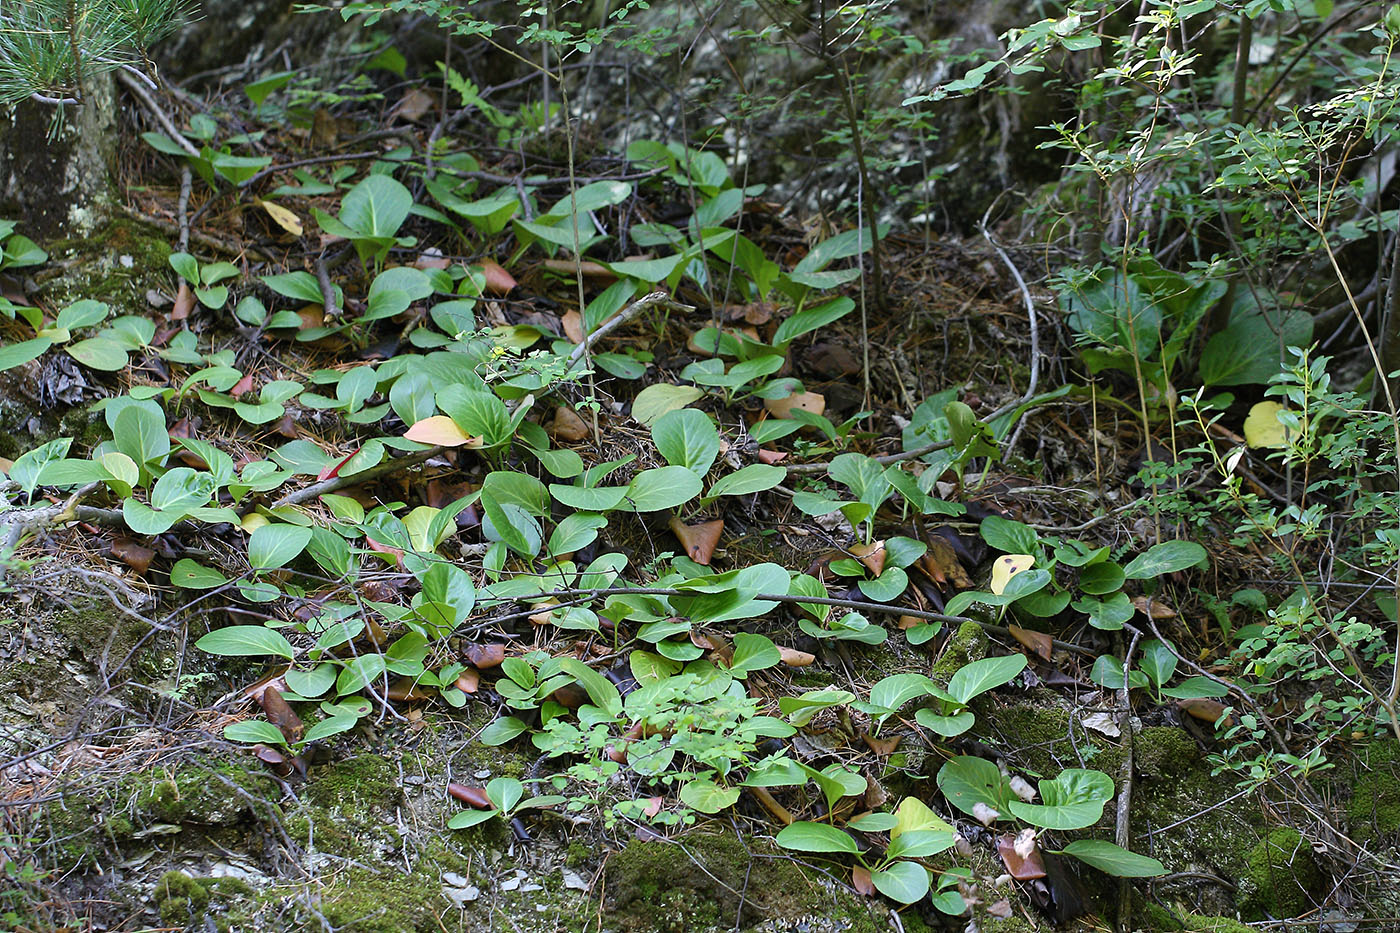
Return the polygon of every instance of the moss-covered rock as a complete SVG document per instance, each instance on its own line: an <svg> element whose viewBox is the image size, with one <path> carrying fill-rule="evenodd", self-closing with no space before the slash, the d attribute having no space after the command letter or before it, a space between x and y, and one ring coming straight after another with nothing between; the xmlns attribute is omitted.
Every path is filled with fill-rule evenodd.
<svg viewBox="0 0 1400 933"><path fill-rule="evenodd" d="M677 841L633 841L607 861L606 873L607 906L614 924L621 930L666 933L690 933L716 926L731 927L740 913L740 923L751 924L760 919L784 919L822 911L822 900L815 885L791 861L754 856L733 833L696 834Z"/></svg>
<svg viewBox="0 0 1400 933"><path fill-rule="evenodd" d="M989 644L989 639L982 627L976 622L969 621L963 623L949 639L941 655L934 664L930 675L935 682L945 687L953 674L970 662L980 660L986 656Z"/></svg>
<svg viewBox="0 0 1400 933"><path fill-rule="evenodd" d="M1291 828L1279 827L1270 829L1246 857L1246 869L1239 879L1238 900L1241 915L1247 920L1295 917L1313 908L1324 889L1324 878L1315 861L1311 848L1298 831Z"/></svg>
<svg viewBox="0 0 1400 933"><path fill-rule="evenodd" d="M1400 743L1392 739L1372 743L1359 753L1358 774L1352 786L1352 795L1347 809L1352 837L1363 844L1400 831Z"/></svg>

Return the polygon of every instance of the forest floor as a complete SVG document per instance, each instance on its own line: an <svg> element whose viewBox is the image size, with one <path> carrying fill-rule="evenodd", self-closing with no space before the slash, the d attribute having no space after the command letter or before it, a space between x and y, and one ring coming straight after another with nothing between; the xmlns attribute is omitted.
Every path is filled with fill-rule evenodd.
<svg viewBox="0 0 1400 933"><path fill-rule="evenodd" d="M161 397L171 438L204 441L243 466L270 456L290 475L238 504L239 521L187 522L144 535L114 519L121 495L41 484L31 502L73 507L27 529L6 576L0 635L0 851L8 876L0 920L14 930L793 931L1113 929L1280 930L1290 918L1320 931L1400 928L1394 861L1400 834L1400 750L1361 734L1316 776L1241 789L1214 759L1242 740L1214 724L1225 715L1266 722L1289 750L1298 695L1172 698L1159 683L1119 691L1091 675L1097 659L1170 642L1178 670L1231 685L1245 667L1231 634L1264 619L1245 589L1275 604L1287 588L1265 555L1226 543L1231 527L1209 525L1208 568L1172 568L1153 587L1117 581L1135 609L1130 626L1093 626L1064 606L1038 617L976 606L938 618L958 592L994 589L989 517L1051 551L1071 539L1127 560L1176 536L1138 472L1164 455L1164 437L1145 437L1129 384L1084 382L1049 290L1020 283L1036 252L994 240L894 233L881 240L882 301L865 273L833 280L821 300L850 299L848 311L785 342L778 328L795 317L789 295L738 293L712 255L706 278L655 279L671 298L598 337L600 323L648 291L641 282L596 321L581 313L620 280L626 229L670 224L682 239L699 202L736 190L726 177L701 184L600 149L577 152L576 177L630 185L587 215L612 242L578 263L541 234L524 250L522 228L480 226L488 189L527 192L537 222L569 192L570 158L556 135L528 156L422 159L442 123L431 101L407 92L381 131L321 111L307 128L220 111L219 127L251 136L268 169L228 164L210 183L131 133L122 143L120 195L108 221L3 281L7 297L50 314L86 298L152 326L115 368L55 349L0 376L0 467L56 437L73 438L68 458L88 459L112 434L100 401ZM695 625L678 639L636 641L647 621L614 621L603 604L586 624L510 593L486 600L495 572L484 506L467 505L430 549L472 572L479 605L432 649L430 669L454 671L441 691L398 682L384 668L338 698L321 723L351 715L353 727L307 743L230 742L225 729L264 716L289 737L320 715L313 697L285 714L266 695L290 691L286 663L194 646L222 626L275 624L304 659L318 644L304 627L329 599L349 600L365 624L348 642L373 655L404 631L388 610L421 592L418 577L384 539L352 537L357 573L325 590L308 558L259 576L276 595L250 590L246 541L267 520L443 510L499 473L544 472L520 449L496 459L435 434L420 446L387 383L350 402L345 372L414 362L457 339L427 296L374 286L376 269L460 272L470 323L505 347L499 382L525 386L583 345L593 376L544 384L525 418L587 467L636 455L622 475L670 466L634 403L651 386L691 387L707 359L706 326L780 351L781 367L734 385L698 382L682 404L709 415L720 437L715 470L779 465L783 481L676 510L610 511L599 536L570 551L579 569L606 554L626 557L625 585L652 586L681 555L716 573L770 564L823 581L829 598L863 606L879 638L840 636L789 601ZM732 670L742 635L763 635L784 659L751 671L739 692L776 719L802 694L843 690L863 699L892 674L923 674L945 689L955 672L985 658L1027 657L1024 672L967 702L970 731L942 739L905 711L835 705L755 749L864 778L854 793L752 787L712 815L680 802L675 785L625 771L592 784L525 738L487 745L479 737L503 712L501 661L538 651L615 674L624 695L656 665L709 661ZM893 809L903 797L923 801L961 834L952 861L931 861L966 912L940 912L928 897L902 908L847 859L787 850L773 842L786 823ZM942 767L967 756L1008 774L1046 783L1068 769L1097 769L1116 782L1115 800L1081 832L1042 835L1043 871L1018 881L1000 833L940 797ZM868 515L799 508L803 496L841 491L825 467L844 453L929 470L918 450L956 436L945 406L956 399L992 427L961 463L940 462L918 491L958 509L910 508L890 493ZM708 226L737 229L779 269L790 273L841 230L750 193ZM385 237L384 261L362 260L332 224L367 171L403 180L419 208ZM499 777L556 787L587 806L528 809L452 830L445 824ZM1120 843L1164 865L1165 874L1123 882L1054 852L1075 836ZM863 542L899 540L914 549L893 596L880 591ZM247 415L289 380L319 388L319 398L273 401L274 417ZM169 257L185 252L204 270L232 263L229 277L181 282ZM208 590L171 580L177 564L191 561L221 575ZM793 405L815 413L784 435L754 429L790 419ZM1205 470L1177 478L1182 498L1215 482ZM237 370L230 382L188 382L203 367ZM331 498L283 504L276 498L314 485ZM358 481L348 460L369 450L380 464ZM718 542L676 538L722 519ZM197 133L200 115L185 100L175 122ZM646 815L616 806L631 796L651 804ZM213 468L187 446L178 462ZM458 188L429 196L445 174Z"/></svg>

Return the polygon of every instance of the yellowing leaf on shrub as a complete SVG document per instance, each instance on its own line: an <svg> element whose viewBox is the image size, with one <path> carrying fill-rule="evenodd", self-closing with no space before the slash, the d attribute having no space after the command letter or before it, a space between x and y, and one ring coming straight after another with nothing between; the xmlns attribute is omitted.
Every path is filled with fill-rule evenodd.
<svg viewBox="0 0 1400 933"><path fill-rule="evenodd" d="M467 444L472 439L446 415L435 415L416 421L403 435L406 439L435 446L453 447Z"/></svg>
<svg viewBox="0 0 1400 933"><path fill-rule="evenodd" d="M1001 595L1013 576L1032 567L1034 563L1034 557L1030 555L1018 554L1000 556L994 561L990 586L991 591L996 595Z"/></svg>
<svg viewBox="0 0 1400 933"><path fill-rule="evenodd" d="M241 524L244 531L250 535L259 528L271 523L268 518L260 513L256 512L250 512L242 518Z"/></svg>
<svg viewBox="0 0 1400 933"><path fill-rule="evenodd" d="M1285 409L1283 405L1273 400L1266 400L1257 403L1252 407L1244 423L1243 431L1247 444L1253 448L1265 447L1280 448L1285 445L1285 428L1277 419L1277 414Z"/></svg>
<svg viewBox="0 0 1400 933"><path fill-rule="evenodd" d="M304 229L297 215L289 209L278 204L260 199L255 199L255 203L264 210L277 225L292 236L299 237L303 235Z"/></svg>

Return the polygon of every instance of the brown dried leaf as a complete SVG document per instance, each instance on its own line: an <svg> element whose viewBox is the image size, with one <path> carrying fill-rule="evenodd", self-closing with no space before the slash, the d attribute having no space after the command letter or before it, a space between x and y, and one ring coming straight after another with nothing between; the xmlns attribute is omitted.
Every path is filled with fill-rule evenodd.
<svg viewBox="0 0 1400 933"><path fill-rule="evenodd" d="M576 310L571 309L561 316L560 323L566 337L569 341L575 344L582 344L585 338L583 327L583 320L581 314Z"/></svg>
<svg viewBox="0 0 1400 933"><path fill-rule="evenodd" d="M455 686L460 690L469 695L477 693L479 689L481 676L479 672L473 669L469 669L462 672L455 682Z"/></svg>
<svg viewBox="0 0 1400 933"><path fill-rule="evenodd" d="M1050 660L1053 648L1053 639L1050 635L1036 631L1022 628L1013 624L1008 626L1008 630L1017 641L1043 660Z"/></svg>
<svg viewBox="0 0 1400 933"><path fill-rule="evenodd" d="M433 446L454 447L469 444L473 439L452 421L450 417L443 415L434 415L415 422L402 436L406 439Z"/></svg>
<svg viewBox="0 0 1400 933"><path fill-rule="evenodd" d="M858 543L849 546L846 550L870 571L873 577L879 577L885 565L886 555L885 543L883 539L868 544Z"/></svg>
<svg viewBox="0 0 1400 933"><path fill-rule="evenodd" d="M1136 596L1131 600L1136 609L1156 621L1175 619L1178 615L1172 607L1157 598L1144 596Z"/></svg>
<svg viewBox="0 0 1400 933"><path fill-rule="evenodd" d="M283 697L276 687L269 685L258 695L258 701L265 713L269 722L278 727L289 743L299 742L304 731L304 725L290 705Z"/></svg>
<svg viewBox="0 0 1400 933"><path fill-rule="evenodd" d="M401 677L388 687L385 694L387 699L397 702L423 701L431 699L435 696L436 692L410 677Z"/></svg>
<svg viewBox="0 0 1400 933"><path fill-rule="evenodd" d="M1225 713L1226 706L1218 701L1206 698L1190 698L1175 701L1178 708L1195 718L1211 724L1216 724Z"/></svg>
<svg viewBox="0 0 1400 933"><path fill-rule="evenodd" d="M776 464L786 459L790 455L786 452L776 451L760 448L756 455L758 460L762 463L771 465Z"/></svg>
<svg viewBox="0 0 1400 933"><path fill-rule="evenodd" d="M617 279L617 274L609 267L593 261L583 261L576 264L573 260L547 259L542 263L542 267L547 271L572 279L576 274L580 274L586 279L591 279L603 281L611 281Z"/></svg>
<svg viewBox="0 0 1400 933"><path fill-rule="evenodd" d="M153 549L143 546L128 538L122 537L114 540L110 547L111 555L121 560L139 573L144 574L148 571L150 564L156 553Z"/></svg>
<svg viewBox="0 0 1400 933"><path fill-rule="evenodd" d="M485 289L488 293L500 296L506 296L517 287L517 282L512 275L493 259L483 259L480 264L485 277Z"/></svg>
<svg viewBox="0 0 1400 933"><path fill-rule="evenodd" d="M781 662L787 666L794 667L803 667L812 664L815 660L815 656L807 652L783 646L778 646Z"/></svg>
<svg viewBox="0 0 1400 933"><path fill-rule="evenodd" d="M494 809L485 788L467 785L456 782L449 782L447 789L448 794L455 799L476 809L483 810Z"/></svg>
<svg viewBox="0 0 1400 933"><path fill-rule="evenodd" d="M818 393L810 392L800 392L781 399L765 400L764 406L773 416L782 419L791 419L793 409L801 409L817 415L824 413L826 401L824 396Z"/></svg>
<svg viewBox="0 0 1400 933"><path fill-rule="evenodd" d="M1012 909L1008 898L1003 898L990 905L986 908L988 914L993 917L1000 919L1009 919L1012 915Z"/></svg>
<svg viewBox="0 0 1400 933"><path fill-rule="evenodd" d="M967 589L973 586L971 578L961 564L951 543L940 534L932 534L927 537L928 550L920 559L919 564L932 580L942 585L950 583L959 589Z"/></svg>
<svg viewBox="0 0 1400 933"><path fill-rule="evenodd" d="M169 315L171 320L180 321L187 319L194 308L196 303L196 299L188 283L182 280L179 285L173 306Z"/></svg>
<svg viewBox="0 0 1400 933"><path fill-rule="evenodd" d="M570 407L566 405L561 405L556 408L553 420L549 428L549 434L559 440L570 442L582 441L589 436L589 426L580 415Z"/></svg>
<svg viewBox="0 0 1400 933"><path fill-rule="evenodd" d="M389 115L390 120L401 119L407 122L415 122L435 107L435 100L432 95L420 87L411 87L401 98L391 111Z"/></svg>
<svg viewBox="0 0 1400 933"><path fill-rule="evenodd" d="M669 526L685 550L688 556L698 564L708 566L715 550L724 527L724 519L717 519L695 525L685 525L678 516L673 516L669 521Z"/></svg>
<svg viewBox="0 0 1400 933"><path fill-rule="evenodd" d="M876 890L869 870L860 865L854 865L852 871L852 886L863 896L873 898L876 894Z"/></svg>
<svg viewBox="0 0 1400 933"><path fill-rule="evenodd" d="M1016 836L1008 833L997 838L997 850L1009 874L1016 880L1027 881L1046 877L1046 872L1041 854L1038 848L1033 848L1028 857L1023 858L1016 850Z"/></svg>
<svg viewBox="0 0 1400 933"><path fill-rule="evenodd" d="M479 670L485 670L499 666L505 658L505 645L501 643L490 643L488 644L470 644L466 646L465 653L467 660Z"/></svg>
<svg viewBox="0 0 1400 933"><path fill-rule="evenodd" d="M895 752L900 743L902 737L898 735L882 738L874 738L862 732L861 738L874 754L880 757L887 757Z"/></svg>

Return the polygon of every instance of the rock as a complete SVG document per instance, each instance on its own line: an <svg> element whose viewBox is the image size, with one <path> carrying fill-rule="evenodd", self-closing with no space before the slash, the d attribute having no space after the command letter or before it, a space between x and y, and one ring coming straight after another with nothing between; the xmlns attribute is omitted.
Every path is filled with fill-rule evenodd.
<svg viewBox="0 0 1400 933"><path fill-rule="evenodd" d="M1242 917L1248 921L1270 918L1289 918L1298 916L1314 909L1325 890L1325 880L1315 861L1311 847L1298 831L1280 827L1269 830L1247 856L1247 869L1239 880L1238 904Z"/></svg>

